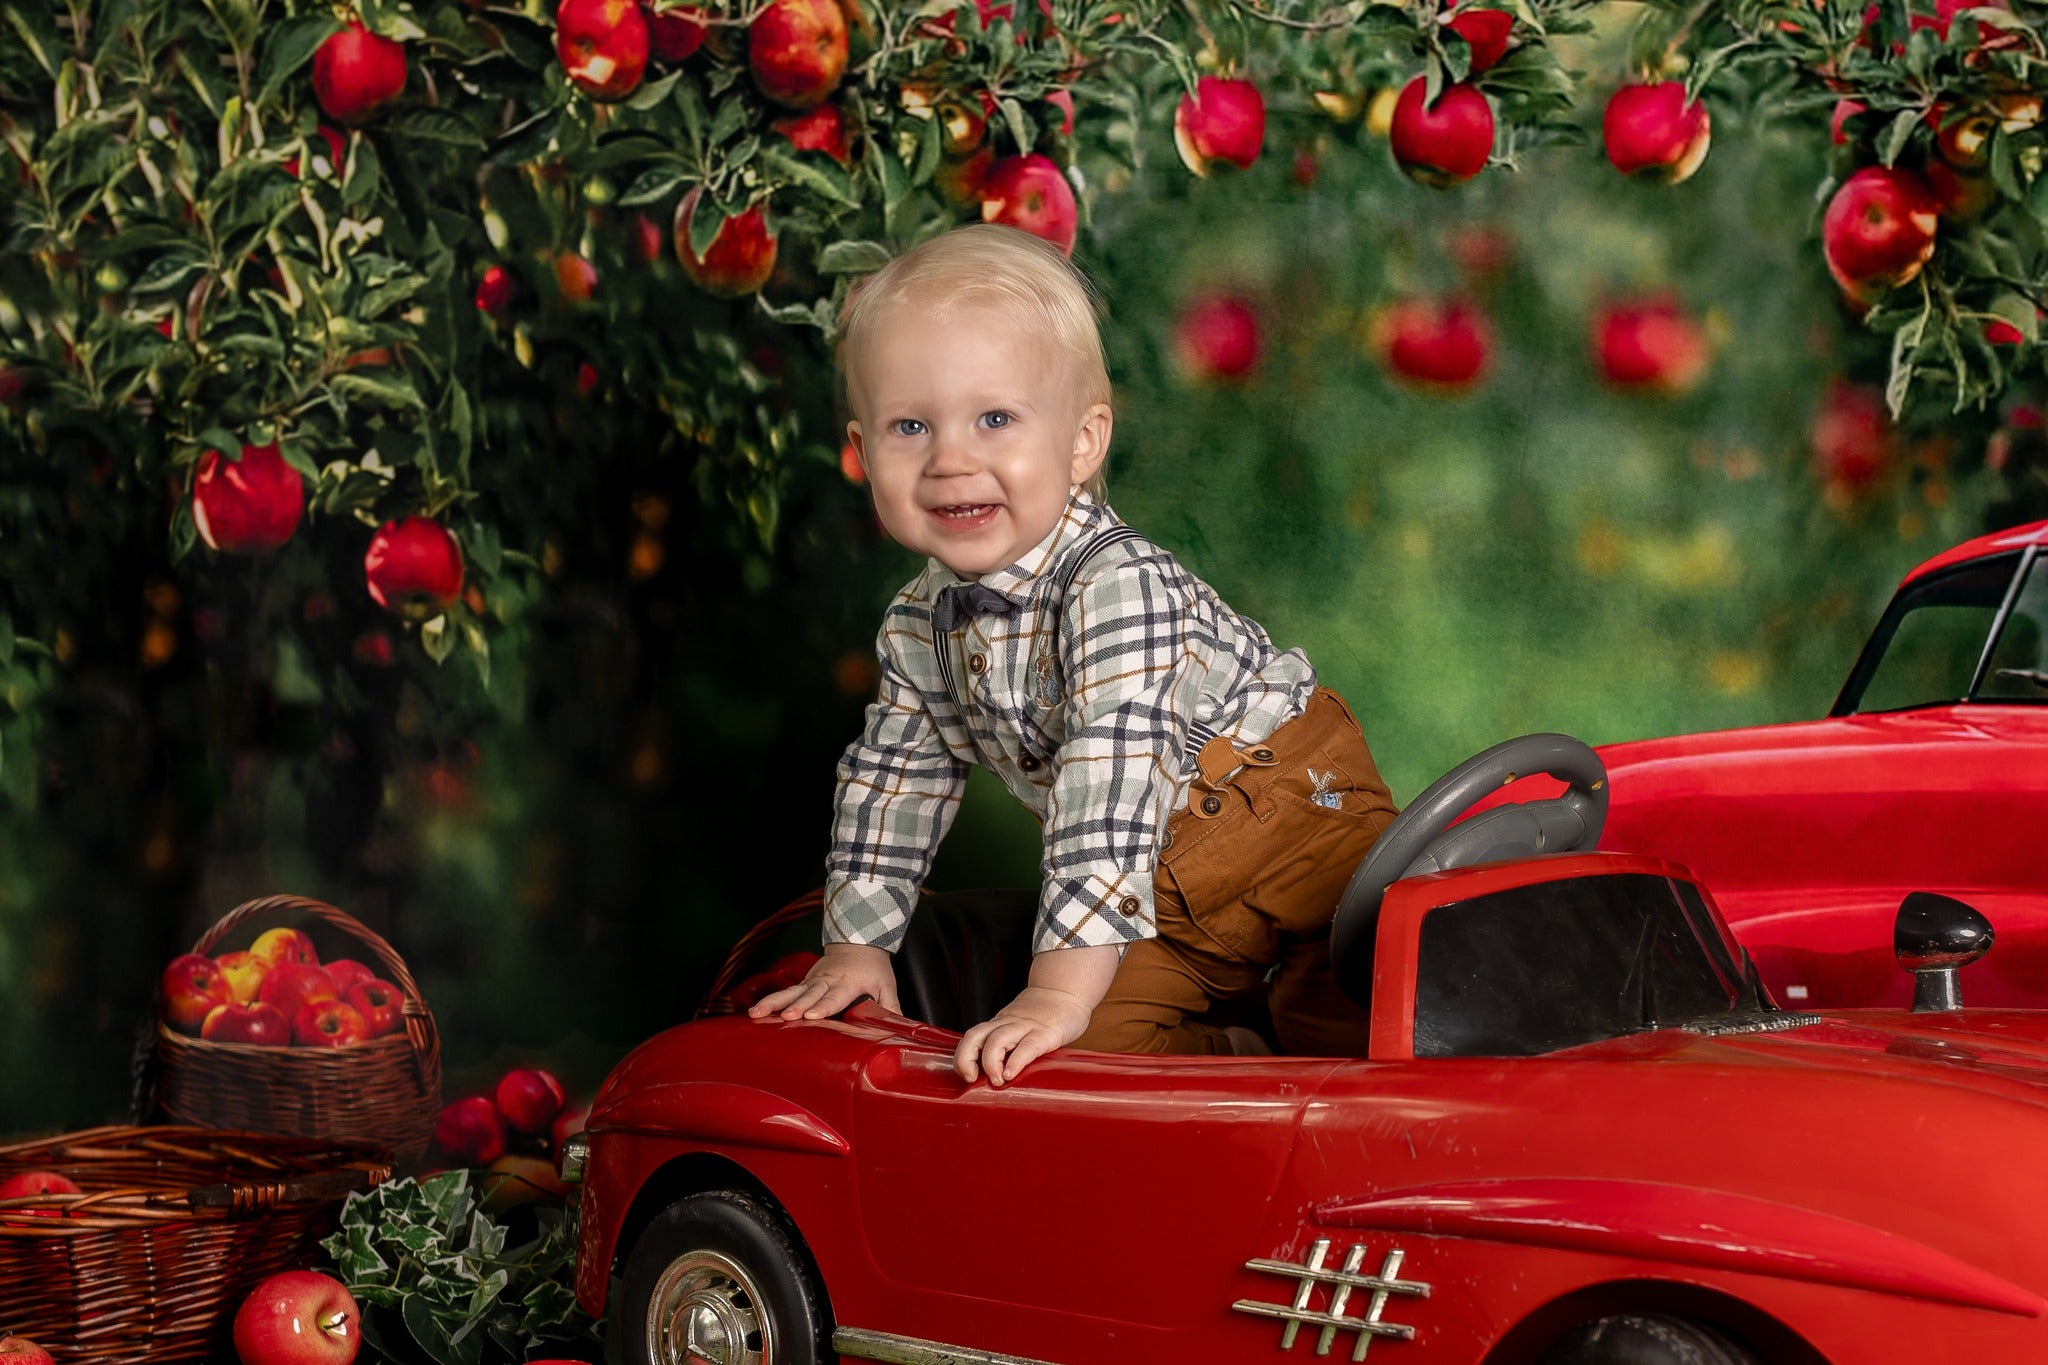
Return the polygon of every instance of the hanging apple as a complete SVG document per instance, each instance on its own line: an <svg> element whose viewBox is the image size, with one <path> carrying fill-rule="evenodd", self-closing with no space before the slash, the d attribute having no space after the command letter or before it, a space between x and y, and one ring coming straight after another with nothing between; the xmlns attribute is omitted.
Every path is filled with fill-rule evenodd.
<svg viewBox="0 0 2048 1365"><path fill-rule="evenodd" d="M672 233L676 255L686 275L701 288L722 297L736 297L758 291L772 275L777 260L777 238L769 231L761 207L757 204L727 218L700 259L691 248L691 223L702 191L692 188L678 204Z"/></svg>
<svg viewBox="0 0 2048 1365"><path fill-rule="evenodd" d="M1870 166L1853 173L1831 197L1822 220L1823 251L1830 274L1853 300L1867 303L1886 291L1916 278L1934 251L1940 210L1926 178L1905 168Z"/></svg>
<svg viewBox="0 0 2048 1365"><path fill-rule="evenodd" d="M1878 482L1895 460L1897 441L1882 392L1873 385L1853 384L1839 379L1830 382L1808 430L1815 472L1831 493L1837 496L1860 494Z"/></svg>
<svg viewBox="0 0 2048 1365"><path fill-rule="evenodd" d="M1503 10L1478 8L1459 9L1444 25L1466 41L1470 54L1468 76L1477 76L1494 66L1506 53L1514 23L1513 15Z"/></svg>
<svg viewBox="0 0 2048 1365"><path fill-rule="evenodd" d="M1052 243L1064 254L1071 255L1078 229L1078 208L1072 187L1057 165L1041 153L1002 157L992 163L981 188L982 220L1019 228Z"/></svg>
<svg viewBox="0 0 2048 1365"><path fill-rule="evenodd" d="M840 84L849 56L849 36L845 16L837 0L770 0L748 26L748 67L757 88L770 100L793 109L806 109L823 101Z"/></svg>
<svg viewBox="0 0 2048 1365"><path fill-rule="evenodd" d="M301 519L306 501L302 475L284 460L276 442L262 446L241 446L239 459L230 461L215 449L204 452L196 468L191 497L191 514L200 538L209 548L225 553L259 555L271 553L290 539Z"/></svg>
<svg viewBox="0 0 2048 1365"><path fill-rule="evenodd" d="M658 11L651 0L641 0L648 27L652 55L665 62L680 62L690 57L703 45L708 31L705 22L706 12L690 5Z"/></svg>
<svg viewBox="0 0 2048 1365"><path fill-rule="evenodd" d="M379 606L412 620L426 620L449 609L460 597L463 577L463 559L453 534L428 517L412 516L387 522L373 537L364 558L365 576L369 595Z"/></svg>
<svg viewBox="0 0 2048 1365"><path fill-rule="evenodd" d="M652 48L648 21L637 0L562 0L556 14L555 50L567 76L583 92L598 101L615 101L630 95L641 83Z"/></svg>
<svg viewBox="0 0 2048 1365"><path fill-rule="evenodd" d="M1620 172L1674 185L1687 179L1699 168L1709 149L1711 133L1710 118L1704 103L1687 100L1683 83L1666 81L1624 85L1611 94L1603 113L1603 145L1609 160Z"/></svg>
<svg viewBox="0 0 2048 1365"><path fill-rule="evenodd" d="M1250 81L1203 76L1197 82L1196 89L1179 100L1174 117L1174 139L1182 160L1197 176L1208 176L1213 163L1221 161L1242 169L1250 166L1261 152L1265 127L1265 104L1259 89Z"/></svg>
<svg viewBox="0 0 2048 1365"><path fill-rule="evenodd" d="M1649 391L1675 397L1693 389L1705 374L1710 356L1706 334L1675 298L1662 296L1645 300L1611 303L1596 310L1593 321L1593 350L1603 380L1620 389Z"/></svg>
<svg viewBox="0 0 2048 1365"><path fill-rule="evenodd" d="M1262 358L1263 345L1259 317L1248 300L1233 292L1218 291L1200 294L1185 304L1174 325L1174 356L1183 374L1197 384L1241 379L1256 370Z"/></svg>
<svg viewBox="0 0 2048 1365"><path fill-rule="evenodd" d="M1377 319L1372 333L1383 363L1397 378L1447 393L1467 390L1483 376L1490 362L1492 346L1491 326L1485 314L1472 304L1458 299L1442 300L1410 296L1393 302Z"/></svg>
<svg viewBox="0 0 2048 1365"><path fill-rule="evenodd" d="M807 111L775 120L771 125L773 130L783 135L797 151L822 151L842 165L849 164L849 151L843 116L837 106L828 102Z"/></svg>
<svg viewBox="0 0 2048 1365"><path fill-rule="evenodd" d="M312 80L317 101L328 116L347 124L358 123L396 98L406 84L407 68L401 43L369 32L358 20L323 40L312 59Z"/></svg>
<svg viewBox="0 0 2048 1365"><path fill-rule="evenodd" d="M1447 85L1433 105L1426 101L1427 77L1418 75L1403 88L1393 108L1389 130L1391 149L1399 168L1418 181L1441 189L1467 181L1483 170L1491 154L1495 135L1495 118L1487 97L1469 82Z"/></svg>
<svg viewBox="0 0 2048 1365"><path fill-rule="evenodd" d="M493 265L487 267L480 278L475 297L475 307L495 321L504 322L509 318L518 290L517 281L503 266Z"/></svg>

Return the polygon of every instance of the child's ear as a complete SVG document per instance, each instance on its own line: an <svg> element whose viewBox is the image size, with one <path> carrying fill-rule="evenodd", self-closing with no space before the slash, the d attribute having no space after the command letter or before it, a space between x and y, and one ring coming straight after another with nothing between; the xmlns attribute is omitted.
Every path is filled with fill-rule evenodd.
<svg viewBox="0 0 2048 1365"><path fill-rule="evenodd" d="M1113 428L1113 414L1107 403L1095 403L1083 413L1075 435L1069 483L1076 485L1086 484L1098 470L1106 457Z"/></svg>
<svg viewBox="0 0 2048 1365"><path fill-rule="evenodd" d="M864 441L862 429L859 421L849 421L846 428L846 437L860 463L863 475L870 474L865 456Z"/></svg>

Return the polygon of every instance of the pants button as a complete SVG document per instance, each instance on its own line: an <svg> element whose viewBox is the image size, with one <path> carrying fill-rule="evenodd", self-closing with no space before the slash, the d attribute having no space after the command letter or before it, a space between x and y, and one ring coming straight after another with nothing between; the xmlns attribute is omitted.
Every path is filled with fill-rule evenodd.
<svg viewBox="0 0 2048 1365"><path fill-rule="evenodd" d="M1204 813L1210 815L1216 815L1222 808L1222 799L1212 793L1202 799L1201 808Z"/></svg>

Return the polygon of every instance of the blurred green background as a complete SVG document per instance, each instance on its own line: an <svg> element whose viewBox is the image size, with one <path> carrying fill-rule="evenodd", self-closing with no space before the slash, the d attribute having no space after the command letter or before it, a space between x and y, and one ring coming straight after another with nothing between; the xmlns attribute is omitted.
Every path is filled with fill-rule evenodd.
<svg viewBox="0 0 2048 1365"><path fill-rule="evenodd" d="M1823 714L1897 578L1923 557L2029 508L1984 456L2025 387L1996 411L1943 415L1885 446L1879 478L1833 490L1816 470L1812 428L1832 381L1882 384L1885 356L1842 310L1821 263L1813 223L1826 131L1753 128L1721 109L1705 168L1675 188L1622 180L1589 143L1541 151L1450 193L1403 180L1365 114L1342 121L1278 105L1259 162L1246 172L1190 177L1162 128L1139 133L1137 167L1083 164L1089 213L1075 257L1102 283L1118 414L1109 478L1113 505L1288 646L1299 645L1354 707L1400 800L1474 751L1521 731L1564 730L1595 743ZM631 1044L690 1015L737 933L820 882L835 758L861 722L881 607L918 566L885 540L836 458L837 401L821 344L777 329L754 358L816 445L790 484L774 552L735 552L723 510L698 498L689 461L623 438L600 459L568 440L561 468L502 495L548 528L549 570L529 599L492 604L516 624L494 643L488 705L451 728L459 681L391 677L383 727L328 725L278 663L263 690L224 699L208 690L272 643L235 627L269 586L267 561L222 566L197 589L135 579L132 592L79 605L100 641L41 703L36 728L0 732L8 763L33 775L0 817L0 1132L35 1132L125 1117L133 1046L162 966L243 899L284 890L327 900L393 941L437 1016L453 1098L522 1058L550 1063L584 1097ZM1675 290L1712 345L1705 378L1679 395L1618 392L1599 378L1588 320L1607 296ZM1493 320L1491 367L1470 392L1421 392L1390 377L1368 340L1387 300L1411 292L1468 294ZM997 787L978 780L933 873L934 888L1027 885L1035 878L1034 827ZM1242 295L1261 320L1261 362L1243 381L1201 381L1175 360L1175 322L1191 297L1218 287ZM146 666L137 650L154 622L171 622L179 653ZM603 398L615 434L631 430L632 395ZM342 936L316 934L327 957L360 952Z"/></svg>

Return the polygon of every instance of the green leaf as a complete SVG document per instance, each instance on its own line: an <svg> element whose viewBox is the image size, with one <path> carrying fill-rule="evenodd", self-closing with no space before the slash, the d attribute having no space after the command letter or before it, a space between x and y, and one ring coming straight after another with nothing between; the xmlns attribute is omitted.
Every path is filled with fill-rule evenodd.
<svg viewBox="0 0 2048 1365"><path fill-rule="evenodd" d="M793 154L776 145L761 149L760 160L771 176L797 185L833 202L850 207L859 207L860 201L843 169L823 153Z"/></svg>
<svg viewBox="0 0 2048 1365"><path fill-rule="evenodd" d="M395 376L376 376L360 373L348 373L335 376L330 382L330 390L345 397L352 397L393 409L424 409L425 405L411 380Z"/></svg>
<svg viewBox="0 0 2048 1365"><path fill-rule="evenodd" d="M707 204L706 200L700 199L692 211L689 223L691 252L700 260L704 257L729 216L715 205Z"/></svg>
<svg viewBox="0 0 2048 1365"><path fill-rule="evenodd" d="M405 1300L401 1312L406 1327L416 1343L439 1365L478 1365L481 1359L482 1339L473 1337L466 1345L459 1346L450 1339L450 1328L433 1310L432 1304L422 1295L412 1295Z"/></svg>
<svg viewBox="0 0 2048 1365"><path fill-rule="evenodd" d="M259 69L258 103L266 103L289 78L308 62L325 38L341 30L341 26L331 14L313 14L284 20L268 32L263 43L263 54Z"/></svg>
<svg viewBox="0 0 2048 1365"><path fill-rule="evenodd" d="M818 254L817 267L822 274L866 273L880 268L891 259L891 253L885 245L869 240L841 240L828 243Z"/></svg>
<svg viewBox="0 0 2048 1365"><path fill-rule="evenodd" d="M485 139L469 121L455 114L439 109L414 107L394 112L387 121L391 131L399 137L439 142L469 148L480 148L484 146Z"/></svg>
<svg viewBox="0 0 2048 1365"><path fill-rule="evenodd" d="M420 628L419 637L423 650L432 662L438 665L443 663L451 651L455 642L453 633L448 629L449 623L445 613L426 621Z"/></svg>
<svg viewBox="0 0 2048 1365"><path fill-rule="evenodd" d="M618 203L626 207L639 206L664 200L694 177L689 171L676 163L647 167L639 173L619 198Z"/></svg>
<svg viewBox="0 0 2048 1365"><path fill-rule="evenodd" d="M12 662L15 651L16 635L11 617L5 614L0 614L0 664L8 664Z"/></svg>
<svg viewBox="0 0 2048 1365"><path fill-rule="evenodd" d="M670 97L672 89L684 74L679 70L654 80L644 82L625 103L628 107L637 111L652 111Z"/></svg>
<svg viewBox="0 0 2048 1365"><path fill-rule="evenodd" d="M1879 138L1877 144L1879 159L1884 166L1890 167L1895 163L1915 131L1924 121L1923 111L1919 109L1906 109L1896 114Z"/></svg>

